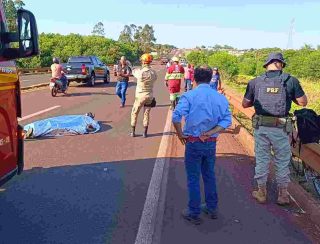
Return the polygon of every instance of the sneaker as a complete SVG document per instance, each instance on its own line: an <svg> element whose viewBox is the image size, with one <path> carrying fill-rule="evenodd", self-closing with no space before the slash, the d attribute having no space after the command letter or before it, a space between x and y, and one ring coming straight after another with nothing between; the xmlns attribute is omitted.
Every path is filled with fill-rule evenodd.
<svg viewBox="0 0 320 244"><path fill-rule="evenodd" d="M124 108L126 106L124 104L120 104L120 108Z"/></svg>
<svg viewBox="0 0 320 244"><path fill-rule="evenodd" d="M203 222L202 221L198 216L192 216L187 209L184 209L181 214L184 219L195 225L199 225Z"/></svg>
<svg viewBox="0 0 320 244"><path fill-rule="evenodd" d="M27 131L25 131L24 135L24 139L28 139L33 137L33 128L30 127Z"/></svg>
<svg viewBox="0 0 320 244"><path fill-rule="evenodd" d="M206 214L206 215L212 219L216 219L218 218L218 214L217 210L215 210L213 211L208 209L206 205L207 204L202 204L201 207L201 211Z"/></svg>

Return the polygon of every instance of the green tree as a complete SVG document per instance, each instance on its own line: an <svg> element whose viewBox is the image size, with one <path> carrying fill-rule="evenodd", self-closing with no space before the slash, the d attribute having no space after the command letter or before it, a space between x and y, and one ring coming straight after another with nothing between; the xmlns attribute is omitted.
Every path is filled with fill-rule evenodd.
<svg viewBox="0 0 320 244"><path fill-rule="evenodd" d="M105 36L104 24L102 22L98 22L93 28L92 33L92 35L103 36Z"/></svg>
<svg viewBox="0 0 320 244"><path fill-rule="evenodd" d="M187 58L188 62L195 65L195 66L206 65L208 62L208 57L205 51L191 51L187 56Z"/></svg>
<svg viewBox="0 0 320 244"><path fill-rule="evenodd" d="M219 69L223 78L229 80L233 78L234 76L238 75L239 71L238 59L235 55L231 55L227 52L221 51L219 51L209 56L208 60L208 64L211 66L219 67Z"/></svg>
<svg viewBox="0 0 320 244"><path fill-rule="evenodd" d="M244 75L255 76L256 74L257 67L256 66L257 64L254 58L252 57L245 57L247 58L242 58L239 63L239 73Z"/></svg>
<svg viewBox="0 0 320 244"><path fill-rule="evenodd" d="M153 26L146 24L144 27L140 26L136 27L134 31L134 41L138 43L140 46L142 51L145 52L151 52L153 46L155 41L156 41L156 38L155 38Z"/></svg>
<svg viewBox="0 0 320 244"><path fill-rule="evenodd" d="M15 0L14 2L16 9L19 9L23 7L24 5L25 7L25 3L21 0Z"/></svg>
<svg viewBox="0 0 320 244"><path fill-rule="evenodd" d="M133 35L133 31L134 31L131 26L125 25L123 30L121 32L118 39L119 42L130 43L134 42L133 41L132 37Z"/></svg>
<svg viewBox="0 0 320 244"><path fill-rule="evenodd" d="M16 20L17 14L17 10L13 0L4 0L3 3L4 8L6 17L7 19L8 28L10 32L14 32L17 31Z"/></svg>

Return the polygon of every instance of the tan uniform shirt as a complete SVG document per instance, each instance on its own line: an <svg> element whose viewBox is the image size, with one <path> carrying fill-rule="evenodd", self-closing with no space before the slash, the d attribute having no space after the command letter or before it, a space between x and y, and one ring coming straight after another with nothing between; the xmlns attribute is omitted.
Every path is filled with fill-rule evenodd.
<svg viewBox="0 0 320 244"><path fill-rule="evenodd" d="M133 70L133 76L137 79L136 96L137 98L148 97L153 97L153 90L154 84L157 79L157 76L156 71L155 71L149 66L145 66L142 68Z"/></svg>

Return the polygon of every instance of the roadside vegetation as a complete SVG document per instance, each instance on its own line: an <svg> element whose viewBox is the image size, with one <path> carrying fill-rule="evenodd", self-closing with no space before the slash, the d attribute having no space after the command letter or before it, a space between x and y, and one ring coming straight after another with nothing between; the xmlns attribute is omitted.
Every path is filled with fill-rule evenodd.
<svg viewBox="0 0 320 244"><path fill-rule="evenodd" d="M138 62L141 55L146 52L153 52L158 54L157 58L163 55L168 55L174 46L166 44L156 44L155 32L152 26L147 24L143 26L137 26L133 24L129 25L125 25L123 29L119 34L118 40L114 40L106 37L104 26L102 22L98 22L93 28L91 34L86 36L75 34L64 35L52 33L41 33L39 36L39 41L41 53L37 56L29 59L21 59L16 61L19 68L32 68L47 67L51 65L53 57L59 57L62 62L66 62L70 56L74 56L89 55L98 56L100 60L107 64L113 64L124 55L133 63ZM16 31L16 11L25 5L23 1L19 0L3 0L5 10L8 21L8 26L10 31Z"/></svg>
<svg viewBox="0 0 320 244"><path fill-rule="evenodd" d="M200 50L189 52L187 56L188 61L196 66L206 64L219 67L223 82L243 95L245 91L248 81L264 72L263 65L269 53L278 51L283 53L287 64L284 71L298 78L309 99L309 103L308 108L312 108L320 115L320 99L319 95L320 91L320 47L314 48L308 45L306 45L298 50L283 50L276 48L269 48L254 50L250 50L239 56L232 55L227 51L217 51ZM297 108L294 104L292 110Z"/></svg>

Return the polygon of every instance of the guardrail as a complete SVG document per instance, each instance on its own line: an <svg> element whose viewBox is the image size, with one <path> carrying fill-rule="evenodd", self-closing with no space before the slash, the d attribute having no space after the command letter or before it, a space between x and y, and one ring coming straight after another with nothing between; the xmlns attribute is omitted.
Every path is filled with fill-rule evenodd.
<svg viewBox="0 0 320 244"><path fill-rule="evenodd" d="M315 171L320 174L320 144L313 143L311 144L305 144L301 146L301 150L299 155L299 146L293 147L291 148L294 155L299 157L302 160L311 168ZM247 116L246 117L250 118L252 117L254 113L254 109L252 108L246 108L246 109L242 107L242 99L239 95L234 92L227 90L228 91L224 91L224 92L230 103L234 108L232 113L236 114L240 112ZM293 135L296 136L296 130ZM299 143L299 141L297 141L297 146Z"/></svg>
<svg viewBox="0 0 320 244"><path fill-rule="evenodd" d="M24 68L18 69L18 71L19 75L32 74L36 74L51 73L51 68L49 67L41 67L37 68ZM107 65L110 71L111 72L112 72L113 66L113 64L109 64Z"/></svg>
<svg viewBox="0 0 320 244"><path fill-rule="evenodd" d="M23 69L25 68L21 69L18 69L18 71L19 75L26 74L30 74L45 73L49 73L51 72L51 68L49 67L44 67L42 68L35 68Z"/></svg>

